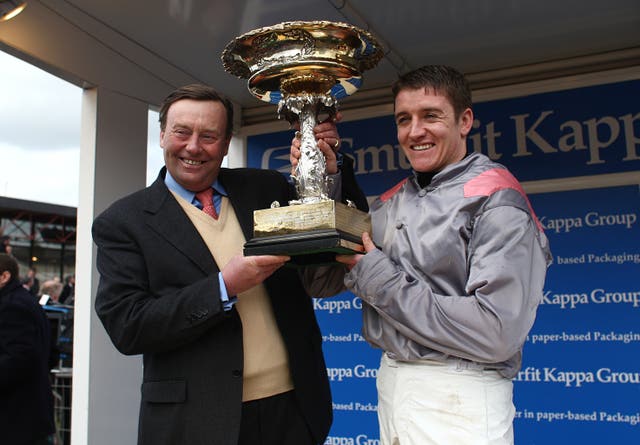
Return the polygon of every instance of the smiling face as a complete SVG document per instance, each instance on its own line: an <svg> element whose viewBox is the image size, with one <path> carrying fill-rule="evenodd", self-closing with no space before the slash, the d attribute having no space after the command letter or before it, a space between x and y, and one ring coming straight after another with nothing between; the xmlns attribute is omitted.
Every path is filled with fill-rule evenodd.
<svg viewBox="0 0 640 445"><path fill-rule="evenodd" d="M223 158L227 154L230 138L226 134L226 127L227 119L225 107L220 102L205 100L182 99L173 103L167 111L166 126L160 133L160 145L163 149L165 164L172 177L185 189L196 192L200 191L212 185L218 175Z"/></svg>
<svg viewBox="0 0 640 445"><path fill-rule="evenodd" d="M438 172L448 165L459 161L466 155L466 137L470 131L473 120L473 113L468 107L456 118L453 106L447 97L431 88L419 88L417 89L402 89L395 97L395 119L397 127L397 137L405 155L416 172Z"/></svg>

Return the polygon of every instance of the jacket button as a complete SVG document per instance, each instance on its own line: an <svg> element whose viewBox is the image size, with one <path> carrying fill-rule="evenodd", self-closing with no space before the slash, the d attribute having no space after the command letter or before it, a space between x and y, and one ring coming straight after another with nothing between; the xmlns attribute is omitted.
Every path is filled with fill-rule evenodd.
<svg viewBox="0 0 640 445"><path fill-rule="evenodd" d="M233 370L232 372L232 376L235 377L240 377L242 376L242 372L239 370Z"/></svg>

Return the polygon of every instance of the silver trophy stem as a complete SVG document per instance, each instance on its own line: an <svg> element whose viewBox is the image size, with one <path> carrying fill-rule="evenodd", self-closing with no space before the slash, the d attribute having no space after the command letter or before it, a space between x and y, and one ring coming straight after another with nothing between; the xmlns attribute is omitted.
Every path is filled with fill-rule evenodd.
<svg viewBox="0 0 640 445"><path fill-rule="evenodd" d="M298 197L303 203L313 203L328 199L328 190L326 178L326 165L324 156L318 146L312 129L317 125L317 103L303 105L300 115L301 148L301 156L295 173Z"/></svg>
<svg viewBox="0 0 640 445"><path fill-rule="evenodd" d="M295 182L298 200L290 202L290 204L303 204L314 203L329 200L329 188L325 158L317 143L313 130L318 121L318 115L321 109L331 115L335 114L336 100L329 94L316 94L303 93L292 95L286 95L279 104L279 115L284 114L290 122L298 120L300 124L301 155L294 173L292 177Z"/></svg>

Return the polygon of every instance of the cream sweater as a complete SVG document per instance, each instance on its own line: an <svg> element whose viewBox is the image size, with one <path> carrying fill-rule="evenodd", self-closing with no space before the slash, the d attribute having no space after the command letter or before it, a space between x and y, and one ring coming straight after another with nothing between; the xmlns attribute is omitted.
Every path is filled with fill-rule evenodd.
<svg viewBox="0 0 640 445"><path fill-rule="evenodd" d="M243 401L261 399L293 389L287 354L281 334L276 324L272 306L264 286L260 284L238 295L235 306L241 318L243 329L244 368L243 373ZM222 201L219 218L217 220L207 215L196 207L174 193L174 195L204 240L221 271L234 255L241 254L245 239L233 209L226 197L222 197Z"/></svg>

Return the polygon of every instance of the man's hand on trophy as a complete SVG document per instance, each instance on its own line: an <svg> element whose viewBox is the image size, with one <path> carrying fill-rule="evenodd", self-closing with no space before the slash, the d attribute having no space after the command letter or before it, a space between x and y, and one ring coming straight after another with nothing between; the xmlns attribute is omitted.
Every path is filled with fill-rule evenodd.
<svg viewBox="0 0 640 445"><path fill-rule="evenodd" d="M372 251L377 249L376 245L373 242L369 233L365 232L362 235L362 239L364 250L364 254L348 254L336 255L336 262L342 263L346 265L348 270L350 270L360 261L363 256Z"/></svg>
<svg viewBox="0 0 640 445"><path fill-rule="evenodd" d="M225 265L221 272L229 296L235 296L261 283L270 276L278 269L291 259L289 256L281 255L268 255L250 256L236 255Z"/></svg>
<svg viewBox="0 0 640 445"><path fill-rule="evenodd" d="M317 140L326 142L334 152L338 151L341 145L341 140L337 130L336 123L342 119L342 115L340 112L336 112L336 114L328 117L323 121L314 127L314 134Z"/></svg>
<svg viewBox="0 0 640 445"><path fill-rule="evenodd" d="M341 140L337 130L336 123L342 119L342 114L338 112L336 115L329 117L314 127L314 135L316 139L318 147L325 157L326 171L327 174L334 174L338 172L337 155L341 145ZM292 165L292 173L295 174L297 165L301 155L300 149L301 143L301 133L297 131L292 141L290 153L290 161ZM296 123L296 130L298 128Z"/></svg>

